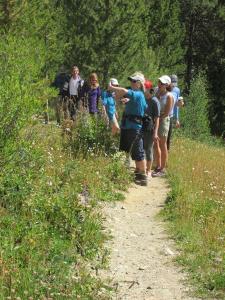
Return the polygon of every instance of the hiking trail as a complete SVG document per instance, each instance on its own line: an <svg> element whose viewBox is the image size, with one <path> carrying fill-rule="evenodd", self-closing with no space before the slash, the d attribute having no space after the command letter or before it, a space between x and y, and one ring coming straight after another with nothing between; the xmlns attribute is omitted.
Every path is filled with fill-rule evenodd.
<svg viewBox="0 0 225 300"><path fill-rule="evenodd" d="M109 203L104 204L103 213L106 218L105 224L106 228L112 235L112 239L106 244L111 252L108 270L102 271L102 276L111 279L111 285L117 290L112 299L119 300L182 300L192 300L197 299L190 296L190 288L185 282L186 276L176 264L173 260L177 254L174 241L170 239L166 231L166 224L157 217L157 215L164 205L169 188L166 179L158 178L152 178L149 182L148 187L144 187L133 184L126 195L126 199L123 202Z"/></svg>

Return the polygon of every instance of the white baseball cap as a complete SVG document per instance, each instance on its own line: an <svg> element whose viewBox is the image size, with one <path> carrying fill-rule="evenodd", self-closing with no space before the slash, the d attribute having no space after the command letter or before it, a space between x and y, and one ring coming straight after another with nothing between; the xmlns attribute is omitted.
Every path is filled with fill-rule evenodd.
<svg viewBox="0 0 225 300"><path fill-rule="evenodd" d="M128 77L128 80L131 80L140 81L143 85L145 81L145 78L143 74L139 72L135 72L135 73Z"/></svg>
<svg viewBox="0 0 225 300"><path fill-rule="evenodd" d="M118 80L115 78L111 78L110 81L111 84L114 85L119 85Z"/></svg>
<svg viewBox="0 0 225 300"><path fill-rule="evenodd" d="M168 75L164 75L159 78L157 79L160 81L164 84L170 85L171 83L171 79Z"/></svg>

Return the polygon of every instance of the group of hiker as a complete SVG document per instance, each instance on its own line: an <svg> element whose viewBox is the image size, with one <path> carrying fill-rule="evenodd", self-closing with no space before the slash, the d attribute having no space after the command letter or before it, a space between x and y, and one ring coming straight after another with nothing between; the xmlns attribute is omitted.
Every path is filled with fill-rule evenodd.
<svg viewBox="0 0 225 300"><path fill-rule="evenodd" d="M101 91L96 73L91 73L87 81L83 80L79 74L79 67L73 66L71 70L71 76L67 76L62 73L57 77L52 85L60 89L59 96L58 106L63 113L63 118L68 119L75 120L77 112L83 108L87 110L92 115L97 117L101 106L104 115L107 119L113 134L120 133L120 151L125 151L129 160L130 155L135 162L135 182L140 185L147 186L149 178L165 176L172 131L173 126L179 127L179 107L183 107L183 99L180 95L180 90L177 85L178 81L177 75L164 75L158 78L158 85L154 88L152 82L146 78L141 72L136 72L129 76L128 80L130 84L128 88L121 87L116 78L110 78L107 90ZM121 121L119 123L116 108L116 103L118 101L124 105L124 110ZM152 172L153 155L156 166ZM58 116L57 122L61 121Z"/></svg>

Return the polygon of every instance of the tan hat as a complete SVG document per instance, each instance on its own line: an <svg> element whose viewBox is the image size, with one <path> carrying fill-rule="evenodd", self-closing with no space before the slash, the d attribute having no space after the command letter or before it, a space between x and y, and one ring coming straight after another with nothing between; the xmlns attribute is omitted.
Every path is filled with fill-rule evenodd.
<svg viewBox="0 0 225 300"><path fill-rule="evenodd" d="M130 77L129 75L128 80L131 80L140 81L143 85L145 81L145 78L143 74L139 72L137 72L133 73Z"/></svg>

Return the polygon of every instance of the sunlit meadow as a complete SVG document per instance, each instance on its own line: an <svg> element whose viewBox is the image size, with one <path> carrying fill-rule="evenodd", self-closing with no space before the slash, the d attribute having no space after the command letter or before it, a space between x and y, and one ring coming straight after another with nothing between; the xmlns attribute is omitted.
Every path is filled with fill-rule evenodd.
<svg viewBox="0 0 225 300"><path fill-rule="evenodd" d="M173 142L172 149L169 156L169 181L171 185L171 190L165 212L167 219L171 221L171 226L180 247L180 253L179 260L185 267L189 269L199 288L198 290L201 294L208 293L214 297L221 298L225 291L225 152L224 148L213 146L183 138L176 138Z"/></svg>

